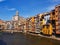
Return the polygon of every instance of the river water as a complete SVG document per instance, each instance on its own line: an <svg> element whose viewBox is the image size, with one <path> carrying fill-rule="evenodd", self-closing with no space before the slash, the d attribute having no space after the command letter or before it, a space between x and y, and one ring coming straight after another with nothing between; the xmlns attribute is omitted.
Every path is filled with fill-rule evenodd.
<svg viewBox="0 0 60 45"><path fill-rule="evenodd" d="M17 33L9 34L11 33L0 33L0 45L60 45L60 41L55 40L51 39L49 39L41 37L37 36L39 37L30 35L29 34Z"/></svg>

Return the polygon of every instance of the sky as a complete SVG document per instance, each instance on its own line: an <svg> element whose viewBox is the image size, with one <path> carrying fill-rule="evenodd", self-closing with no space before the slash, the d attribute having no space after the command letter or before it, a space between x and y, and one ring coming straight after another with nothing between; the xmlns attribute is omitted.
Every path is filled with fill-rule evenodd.
<svg viewBox="0 0 60 45"><path fill-rule="evenodd" d="M21 16L25 18L29 17L34 16L40 13L49 12L54 9L55 6L59 4L60 4L60 0L0 0L0 19L5 20L11 20L14 15L16 14L16 10L20 11L19 12L19 16Z"/></svg>

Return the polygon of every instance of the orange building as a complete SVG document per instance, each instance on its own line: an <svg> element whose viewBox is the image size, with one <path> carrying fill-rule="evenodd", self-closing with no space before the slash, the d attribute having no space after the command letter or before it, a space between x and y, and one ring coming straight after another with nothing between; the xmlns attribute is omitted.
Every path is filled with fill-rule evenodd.
<svg viewBox="0 0 60 45"><path fill-rule="evenodd" d="M56 34L60 34L60 5L56 5L54 11L53 9L50 13L50 18L52 26L53 24L53 29L55 30L53 30Z"/></svg>
<svg viewBox="0 0 60 45"><path fill-rule="evenodd" d="M60 5L57 5L55 8L55 14L56 26L56 34L60 34Z"/></svg>
<svg viewBox="0 0 60 45"><path fill-rule="evenodd" d="M31 27L31 32L35 32L35 24L34 26L35 22L35 17L31 17L31 23L32 29Z"/></svg>
<svg viewBox="0 0 60 45"><path fill-rule="evenodd" d="M0 29L5 29L5 25L4 21L0 19Z"/></svg>
<svg viewBox="0 0 60 45"><path fill-rule="evenodd" d="M31 27L30 28L31 24L30 26L31 21L30 23L30 18L27 18L26 21L26 32L29 32Z"/></svg>
<svg viewBox="0 0 60 45"><path fill-rule="evenodd" d="M26 31L29 32L35 32L35 17L31 17L27 19L26 20Z"/></svg>

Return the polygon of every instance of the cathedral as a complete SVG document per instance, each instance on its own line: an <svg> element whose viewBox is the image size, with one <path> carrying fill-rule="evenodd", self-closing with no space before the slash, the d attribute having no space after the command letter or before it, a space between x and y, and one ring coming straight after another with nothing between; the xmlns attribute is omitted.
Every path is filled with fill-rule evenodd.
<svg viewBox="0 0 60 45"><path fill-rule="evenodd" d="M20 12L16 11L16 16L15 14L12 18L13 21L18 21L19 19L19 13Z"/></svg>

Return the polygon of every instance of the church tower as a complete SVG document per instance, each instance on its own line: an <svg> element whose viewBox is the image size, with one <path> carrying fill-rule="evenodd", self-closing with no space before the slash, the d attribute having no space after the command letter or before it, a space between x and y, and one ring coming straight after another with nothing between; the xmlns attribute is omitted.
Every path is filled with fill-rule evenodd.
<svg viewBox="0 0 60 45"><path fill-rule="evenodd" d="M16 16L19 16L19 12L17 10L16 12Z"/></svg>
<svg viewBox="0 0 60 45"><path fill-rule="evenodd" d="M19 11L16 11L16 13L13 17L12 20L14 21L18 21L19 19Z"/></svg>

